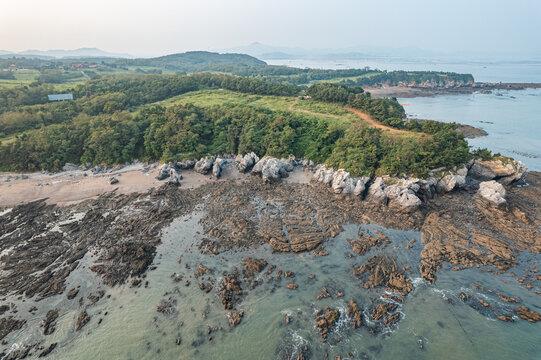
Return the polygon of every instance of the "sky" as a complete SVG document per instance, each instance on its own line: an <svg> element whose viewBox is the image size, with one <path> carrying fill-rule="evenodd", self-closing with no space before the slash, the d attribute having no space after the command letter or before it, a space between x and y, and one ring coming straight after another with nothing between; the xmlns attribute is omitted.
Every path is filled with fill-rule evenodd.
<svg viewBox="0 0 541 360"><path fill-rule="evenodd" d="M300 47L307 49L340 48L359 46L414 47L426 50L449 53L488 53L541 54L541 0L535 0L269 0L47 0L0 0L0 49L10 51L60 49L73 49L83 47L96 47L110 52L127 53L137 56L152 56L191 50L213 50L245 45L255 42L277 46Z"/></svg>

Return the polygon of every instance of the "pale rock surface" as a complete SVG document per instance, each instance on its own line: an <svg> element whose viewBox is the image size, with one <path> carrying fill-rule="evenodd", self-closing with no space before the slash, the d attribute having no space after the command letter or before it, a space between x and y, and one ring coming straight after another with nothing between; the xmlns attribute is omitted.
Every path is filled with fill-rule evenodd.
<svg viewBox="0 0 541 360"><path fill-rule="evenodd" d="M489 201L497 205L502 205L506 203L506 191L503 185L493 180L489 181L485 181L480 183L478 192L480 196Z"/></svg>

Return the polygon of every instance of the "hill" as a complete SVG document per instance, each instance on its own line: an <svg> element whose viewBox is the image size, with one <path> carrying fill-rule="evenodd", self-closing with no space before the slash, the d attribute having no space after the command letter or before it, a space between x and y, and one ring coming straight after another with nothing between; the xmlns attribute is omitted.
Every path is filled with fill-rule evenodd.
<svg viewBox="0 0 541 360"><path fill-rule="evenodd" d="M249 55L241 54L224 54L202 51L190 51L192 52L181 53L146 59L133 59L119 60L116 64L127 66L150 66L185 72L192 72L212 70L214 66L234 65L238 65L256 67L268 65L265 62Z"/></svg>

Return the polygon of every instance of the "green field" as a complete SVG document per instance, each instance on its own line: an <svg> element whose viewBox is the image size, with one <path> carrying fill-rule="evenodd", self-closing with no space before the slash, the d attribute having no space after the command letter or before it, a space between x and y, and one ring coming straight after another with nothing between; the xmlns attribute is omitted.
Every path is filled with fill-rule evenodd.
<svg viewBox="0 0 541 360"><path fill-rule="evenodd" d="M192 104L203 107L218 106L227 104L249 106L255 108L267 109L273 111L281 111L303 113L310 117L339 119L346 122L359 121L360 119L348 111L340 104L326 103L295 97L288 97L268 96L245 94L222 89L220 90L210 90L196 91L173 97L166 100L155 103L166 107L174 105L180 105Z"/></svg>

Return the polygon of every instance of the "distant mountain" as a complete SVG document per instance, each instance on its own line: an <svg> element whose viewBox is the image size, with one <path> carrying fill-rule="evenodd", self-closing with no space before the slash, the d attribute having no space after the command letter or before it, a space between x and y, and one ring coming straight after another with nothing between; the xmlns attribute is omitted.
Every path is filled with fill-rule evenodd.
<svg viewBox="0 0 541 360"><path fill-rule="evenodd" d="M427 57L438 56L442 54L413 47L392 48L388 47L362 46L357 46L345 48L332 49L328 48L316 49L306 49L289 47L271 46L256 42L250 45L218 50L221 52L229 53L231 52L248 54L263 59L273 60L284 59L315 59L319 60L338 59L361 59L377 57Z"/></svg>
<svg viewBox="0 0 541 360"><path fill-rule="evenodd" d="M126 59L117 61L117 64L123 65L142 66L150 66L164 68L171 70L191 72L198 71L208 70L218 66L231 65L262 66L268 65L265 62L246 54L222 54L213 52L201 51L190 51L192 52L181 53L152 58Z"/></svg>
<svg viewBox="0 0 541 360"><path fill-rule="evenodd" d="M80 49L68 50L48 50L44 51L40 50L27 50L20 52L16 53L2 50L0 50L0 55L6 55L30 57L35 57L43 59L66 58L87 58L91 57L112 58L132 58L134 57L128 54L116 53L112 53L104 51L100 49L94 48L78 48Z"/></svg>

